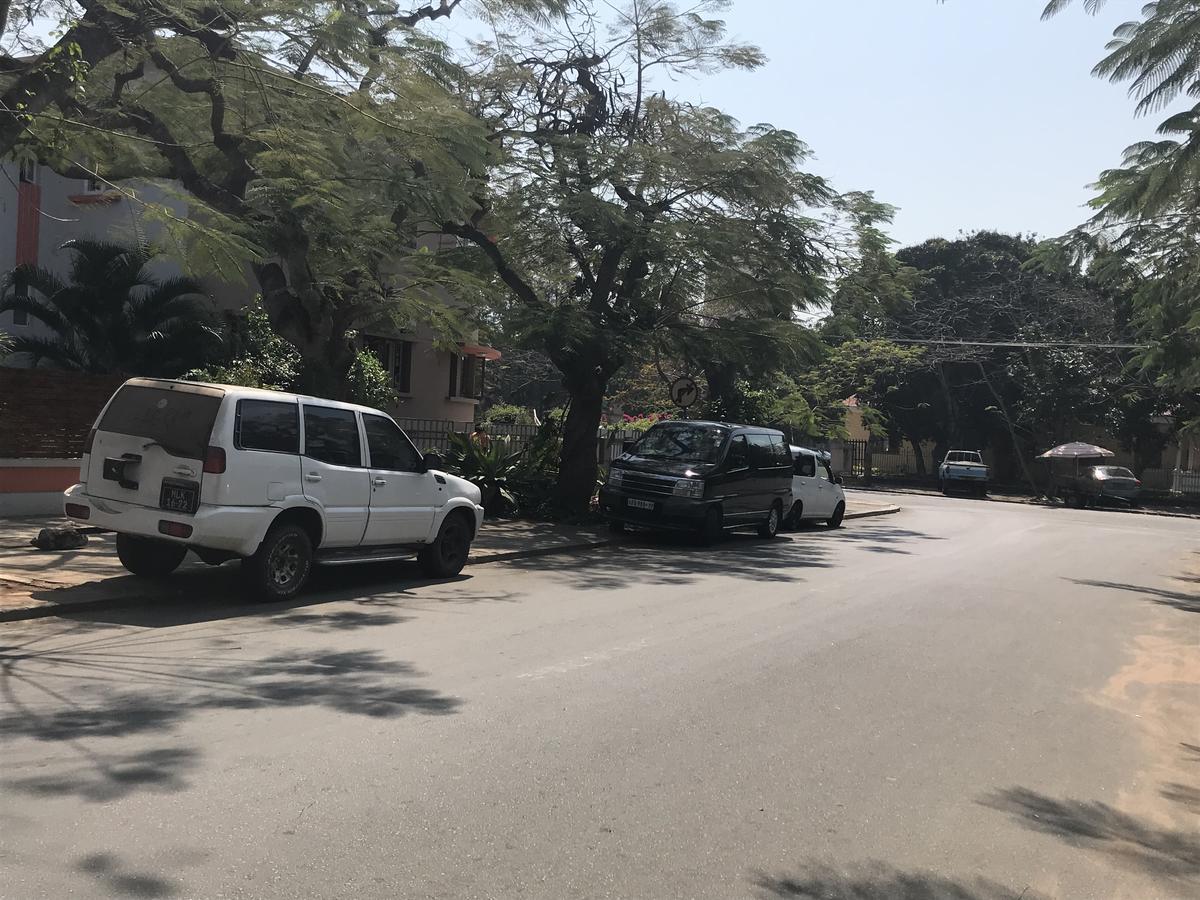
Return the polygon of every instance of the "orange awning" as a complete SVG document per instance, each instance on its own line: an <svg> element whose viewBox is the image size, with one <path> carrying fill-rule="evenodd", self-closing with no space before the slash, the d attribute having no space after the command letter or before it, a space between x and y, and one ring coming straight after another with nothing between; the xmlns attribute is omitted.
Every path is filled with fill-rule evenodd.
<svg viewBox="0 0 1200 900"><path fill-rule="evenodd" d="M495 361L501 359L502 355L501 351L491 347L464 343L459 345L462 355L477 357L490 361Z"/></svg>

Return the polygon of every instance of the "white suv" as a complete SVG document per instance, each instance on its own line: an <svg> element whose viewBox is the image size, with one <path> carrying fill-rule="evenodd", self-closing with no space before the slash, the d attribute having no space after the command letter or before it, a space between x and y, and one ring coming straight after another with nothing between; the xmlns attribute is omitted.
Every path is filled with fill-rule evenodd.
<svg viewBox="0 0 1200 900"><path fill-rule="evenodd" d="M441 461L433 453L424 457L390 417L375 409L292 394L227 385L135 378L122 385L103 409L87 439L81 466L81 483L65 491L65 514L117 532L117 554L129 572L159 578L177 569L189 549L213 566L238 557L252 590L265 600L289 599L303 587L314 563L335 564L416 556L427 575L446 578L461 571L483 517L480 489L465 480L436 470Z"/></svg>

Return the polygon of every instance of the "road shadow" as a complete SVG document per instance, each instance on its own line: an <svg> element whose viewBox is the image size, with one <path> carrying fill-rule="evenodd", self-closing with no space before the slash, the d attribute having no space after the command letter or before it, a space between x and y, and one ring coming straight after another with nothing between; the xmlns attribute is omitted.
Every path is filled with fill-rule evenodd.
<svg viewBox="0 0 1200 900"><path fill-rule="evenodd" d="M613 545L570 554L510 560L497 564L523 570L547 573L553 578L570 582L573 587L590 590L610 590L638 586L688 585L714 576L724 576L759 582L784 583L800 580L802 569L828 566L826 552L817 547L802 547L787 539L764 540L754 535L735 534L713 546L699 546L689 534L634 532Z"/></svg>
<svg viewBox="0 0 1200 900"><path fill-rule="evenodd" d="M829 529L813 523L802 523L799 530L789 533L794 540L832 542L841 543L871 552L908 555L914 552L916 544L927 541L944 541L944 537L910 529L879 521L865 520L861 523L849 522L840 529Z"/></svg>
<svg viewBox="0 0 1200 900"><path fill-rule="evenodd" d="M796 874L776 875L757 874L751 879L759 900L790 900L802 898L813 900L1045 900L1025 886L1019 890L1014 890L988 880L979 878L963 881L927 872L906 872L881 862L869 862L847 867L838 867L815 863L802 866Z"/></svg>
<svg viewBox="0 0 1200 900"><path fill-rule="evenodd" d="M1200 612L1200 595L1145 586L1097 580L1071 578L1066 580L1078 585L1117 590L1138 594L1154 603L1187 612Z"/></svg>
<svg viewBox="0 0 1200 900"><path fill-rule="evenodd" d="M74 867L77 871L93 878L105 892L124 897L141 898L165 898L179 895L178 884L157 875L135 871L113 853L94 853L79 859Z"/></svg>
<svg viewBox="0 0 1200 900"><path fill-rule="evenodd" d="M0 648L0 734L10 741L23 738L53 746L43 754L26 754L4 766L2 788L37 796L73 795L92 802L105 802L139 791L166 793L188 788L188 777L201 762L199 750L175 740L175 733L190 717L223 709L250 712L267 709L317 708L369 719L392 719L411 714L444 715L455 712L461 701L420 684L423 675L409 664L374 651L318 647L272 653L258 658L244 647L259 633L276 629L269 621L259 627L208 635L191 633L162 636L152 630L58 631L40 640ZM164 739L147 747L145 738L158 735Z"/></svg>
<svg viewBox="0 0 1200 900"><path fill-rule="evenodd" d="M304 625L318 630L343 631L401 623L409 618L398 611L405 603L430 599L426 592L446 584L458 587L452 598L439 595L437 599L459 603L512 601L510 592L464 589L473 579L467 574L445 579L425 578L416 562L382 562L340 567L317 567L306 589L293 600L271 603L249 600L239 581L235 562L224 566L184 569L165 579L155 580L129 575L110 578L99 583L31 591L33 599L63 604L94 599L99 591L108 600L89 608L64 608L58 615L71 620L154 628L171 627L249 617L269 617L277 626ZM313 607L348 600L363 608L326 613Z"/></svg>
<svg viewBox="0 0 1200 900"><path fill-rule="evenodd" d="M1070 845L1104 853L1114 859L1158 879L1187 885L1194 891L1200 878L1200 832L1171 829L1143 820L1103 803L1054 798L1025 788L1015 787L994 792L980 800L983 805L1009 814L1025 827L1057 837Z"/></svg>

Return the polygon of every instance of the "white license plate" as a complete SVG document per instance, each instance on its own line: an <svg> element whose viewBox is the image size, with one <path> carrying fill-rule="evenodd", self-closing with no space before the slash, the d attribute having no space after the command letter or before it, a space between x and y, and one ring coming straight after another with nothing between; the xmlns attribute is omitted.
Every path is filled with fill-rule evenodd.
<svg viewBox="0 0 1200 900"><path fill-rule="evenodd" d="M626 507L645 510L654 510L655 506L654 502L632 498L626 498Z"/></svg>

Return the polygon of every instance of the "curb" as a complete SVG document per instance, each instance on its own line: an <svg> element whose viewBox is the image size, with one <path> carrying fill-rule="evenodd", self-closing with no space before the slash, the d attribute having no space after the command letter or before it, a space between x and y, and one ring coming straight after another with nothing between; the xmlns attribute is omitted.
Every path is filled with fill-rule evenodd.
<svg viewBox="0 0 1200 900"><path fill-rule="evenodd" d="M58 616L88 610L118 609L137 605L145 601L150 601L154 599L151 595L130 595L130 596L99 598L91 600L83 600L57 604L46 604L35 607L27 607L4 610L0 610L0 623L13 622Z"/></svg>
<svg viewBox="0 0 1200 900"><path fill-rule="evenodd" d="M28 620L57 616L78 611L112 609L138 605L143 602L153 600L153 595L138 595L107 597L56 604L46 603L37 606L0 610L0 623ZM598 540L495 554L468 560L467 566L478 566L500 562L579 552L608 547L617 544L616 540ZM869 518L900 513L901 507L893 505L885 508L846 513L845 520Z"/></svg>
<svg viewBox="0 0 1200 900"><path fill-rule="evenodd" d="M902 507L895 505L872 510L866 510L858 512L847 512L844 517L845 520L869 518L896 514L902 511Z"/></svg>
<svg viewBox="0 0 1200 900"><path fill-rule="evenodd" d="M1103 511L1125 514L1196 520L1200 519L1200 513L1192 513L1144 508L1131 509L1118 506L1103 507ZM946 496L937 491L928 491L914 488L898 487L893 488L856 486L851 490L873 493L899 494L937 498ZM979 502L1003 503L1051 508L1059 508L1063 504L1052 504L1040 499L1030 497L1022 498L989 494L984 498L980 498ZM952 495L947 499L977 499L964 495Z"/></svg>

